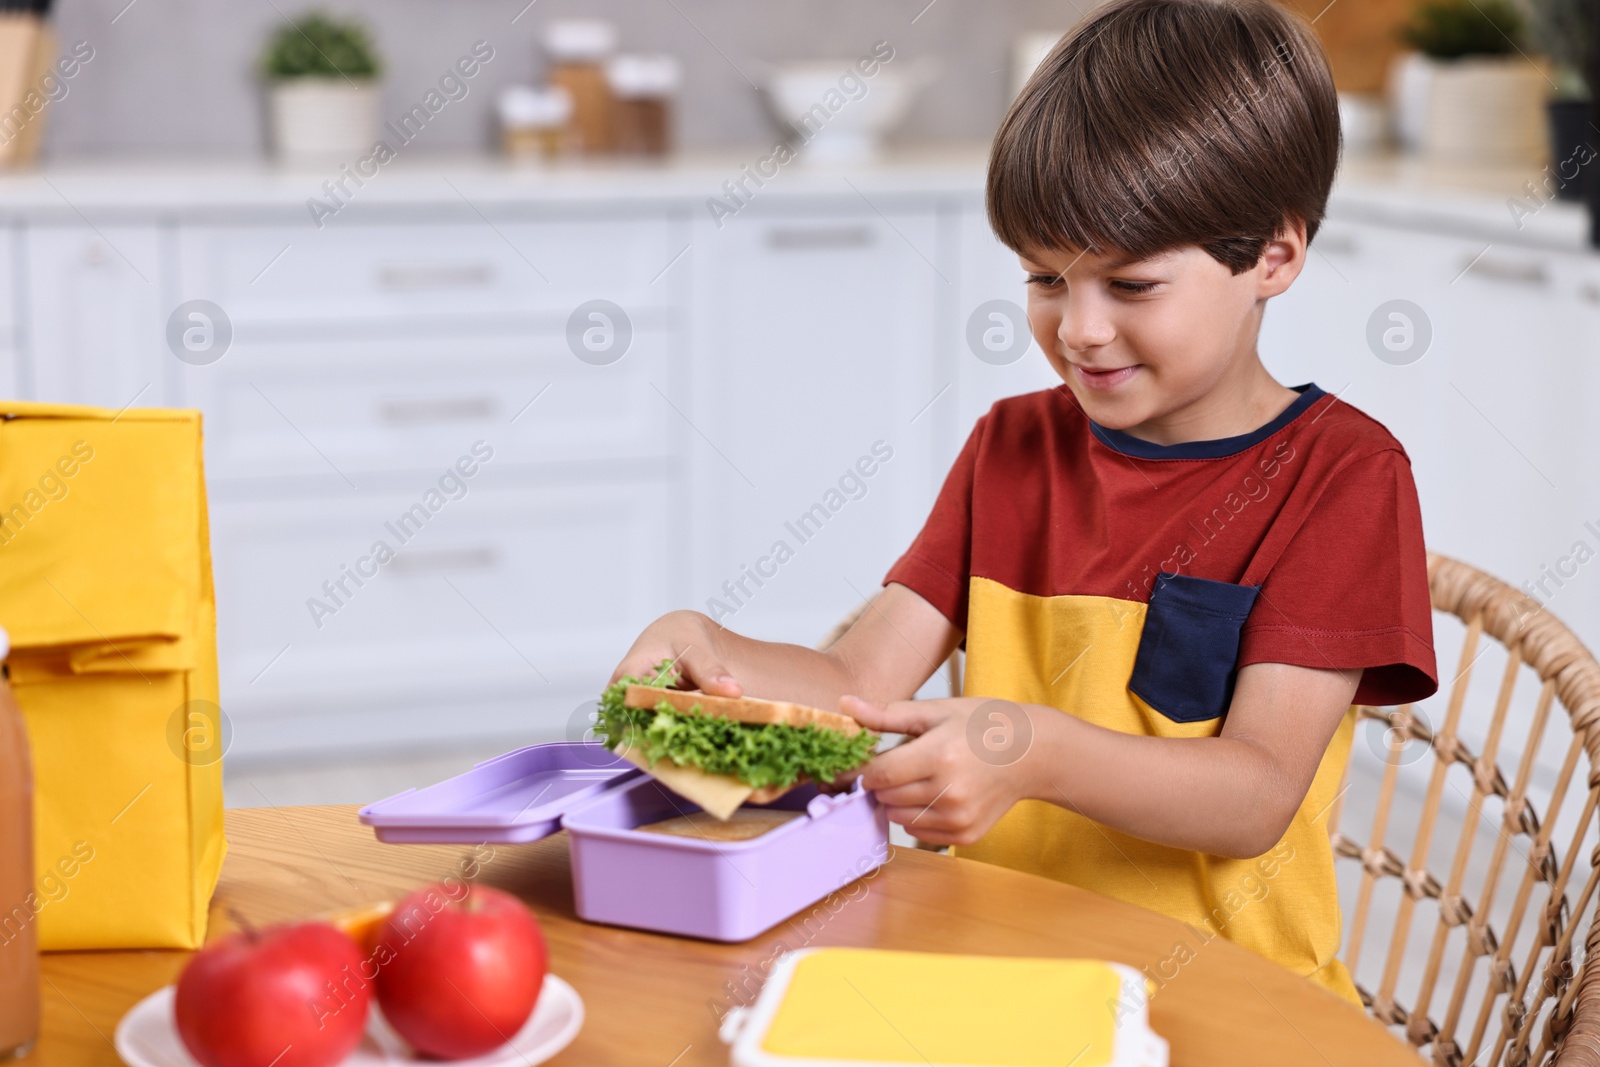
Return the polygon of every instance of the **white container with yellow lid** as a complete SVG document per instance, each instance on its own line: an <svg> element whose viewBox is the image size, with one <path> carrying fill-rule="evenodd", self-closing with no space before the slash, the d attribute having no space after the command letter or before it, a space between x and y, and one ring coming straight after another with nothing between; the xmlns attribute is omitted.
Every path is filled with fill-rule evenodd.
<svg viewBox="0 0 1600 1067"><path fill-rule="evenodd" d="M803 949L780 958L754 1005L732 1009L724 1018L720 1032L736 1067L889 1067L918 1063L938 1067L1168 1067L1168 1043L1149 1028L1147 1005L1150 986L1133 967L1097 960L958 955L848 948Z"/></svg>

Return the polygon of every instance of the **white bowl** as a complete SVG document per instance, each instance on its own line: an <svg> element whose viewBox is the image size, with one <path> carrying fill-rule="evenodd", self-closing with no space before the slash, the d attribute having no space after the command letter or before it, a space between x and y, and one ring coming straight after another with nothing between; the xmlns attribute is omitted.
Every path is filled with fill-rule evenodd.
<svg viewBox="0 0 1600 1067"><path fill-rule="evenodd" d="M856 162L869 160L879 154L882 136L904 119L917 90L933 76L928 62L881 63L873 76L862 75L856 66L856 60L843 58L774 64L762 90L775 117L793 128L803 157L811 161Z"/></svg>
<svg viewBox="0 0 1600 1067"><path fill-rule="evenodd" d="M547 1061L570 1044L584 1024L583 1000L572 986L553 974L547 974L538 1002L527 1023L506 1044L482 1056L453 1062L452 1067L530 1067ZM173 1008L175 986L166 986L140 1001L124 1015L115 1032L114 1049L130 1067L199 1067L177 1034ZM370 1008L365 1035L360 1045L343 1062L340 1067L395 1067L412 1064L439 1064L416 1055L388 1025L374 1001Z"/></svg>

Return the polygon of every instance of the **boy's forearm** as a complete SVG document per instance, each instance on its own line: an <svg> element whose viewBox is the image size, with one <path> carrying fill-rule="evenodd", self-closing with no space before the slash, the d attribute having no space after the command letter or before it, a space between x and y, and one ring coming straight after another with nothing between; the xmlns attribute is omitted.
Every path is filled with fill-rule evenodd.
<svg viewBox="0 0 1600 1067"><path fill-rule="evenodd" d="M732 676L740 683L745 695L774 700L785 700L827 710L837 709L841 695L855 691L856 682L847 664L836 654L793 644L756 640L718 626L707 617L704 622L703 639Z"/></svg>
<svg viewBox="0 0 1600 1067"><path fill-rule="evenodd" d="M1060 806L1129 835L1168 846L1222 856L1249 857L1267 852L1280 838L1295 805L1287 805L1277 784L1277 768L1270 755L1252 742L1224 738L1165 738L1126 734L1091 724L1053 708L1027 705L1035 736L1029 752L1017 766L1027 777L1028 797Z"/></svg>

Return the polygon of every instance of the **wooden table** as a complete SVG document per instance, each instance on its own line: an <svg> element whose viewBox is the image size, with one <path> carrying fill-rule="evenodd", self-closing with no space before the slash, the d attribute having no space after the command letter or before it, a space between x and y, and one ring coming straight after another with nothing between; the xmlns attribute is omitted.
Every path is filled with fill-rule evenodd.
<svg viewBox="0 0 1600 1067"><path fill-rule="evenodd" d="M880 871L750 942L726 945L586 924L575 917L564 834L518 846L480 846L480 882L516 892L537 911L550 945L552 969L573 984L585 1000L588 1018L576 1041L552 1063L676 1067L729 1062L716 1034L717 1017L734 1004L752 1002L764 968L782 950L828 944L949 952L1106 958L1155 972L1188 931L1171 919L1073 887L990 865L900 848ZM1152 1025L1171 1042L1173 1067L1308 1064L1348 1067L1416 1066L1420 1061L1403 1042L1344 1002L1247 950L1217 938L1200 949L1151 1000ZM230 853L211 910L212 935L228 926L231 908L256 925L397 898L408 889L457 872L472 847L382 845L357 821L353 807L236 809L226 812ZM187 952L50 953L43 964L44 1027L39 1046L24 1063L47 1067L118 1063L110 1038L121 1015L141 997L176 979Z"/></svg>

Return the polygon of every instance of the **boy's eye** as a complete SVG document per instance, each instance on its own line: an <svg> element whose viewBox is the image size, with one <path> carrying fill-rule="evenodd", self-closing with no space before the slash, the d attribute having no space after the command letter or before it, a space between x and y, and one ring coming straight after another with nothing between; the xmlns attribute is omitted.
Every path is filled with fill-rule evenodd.
<svg viewBox="0 0 1600 1067"><path fill-rule="evenodd" d="M1051 288L1062 282L1062 278L1058 275L1031 273L1026 277L1026 284L1046 289Z"/></svg>
<svg viewBox="0 0 1600 1067"><path fill-rule="evenodd" d="M1130 295L1137 295L1149 293L1161 283L1154 282L1119 281L1111 282L1113 288L1122 293Z"/></svg>

